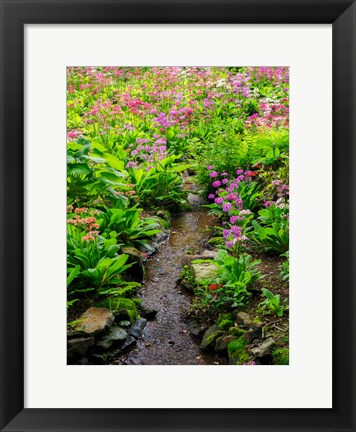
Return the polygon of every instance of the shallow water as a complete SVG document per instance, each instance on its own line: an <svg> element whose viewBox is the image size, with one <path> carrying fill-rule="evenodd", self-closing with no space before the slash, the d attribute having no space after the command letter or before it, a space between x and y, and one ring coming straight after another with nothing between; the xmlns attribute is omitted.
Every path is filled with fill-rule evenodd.
<svg viewBox="0 0 356 432"><path fill-rule="evenodd" d="M143 287L140 292L144 306L158 311L156 318L148 323L144 331L143 339L137 342L137 346L131 351L119 359L116 363L123 364L148 365L188 365L217 364L219 360L212 355L202 354L199 348L199 341L191 336L182 316L188 309L192 298L177 283L182 270L182 259L187 252L196 254L204 250L204 244L208 236L207 228L214 226L214 219L208 215L205 209L201 207L201 199L197 196L190 193L189 197L193 210L174 218L171 225L171 234L167 242L161 246L157 254L150 258L145 266L146 272Z"/></svg>

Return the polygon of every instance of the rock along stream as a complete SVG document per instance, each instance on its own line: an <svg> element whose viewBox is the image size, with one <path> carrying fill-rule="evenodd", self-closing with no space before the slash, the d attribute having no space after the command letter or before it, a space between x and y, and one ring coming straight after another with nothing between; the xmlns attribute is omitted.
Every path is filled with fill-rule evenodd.
<svg viewBox="0 0 356 432"><path fill-rule="evenodd" d="M146 262L144 283L140 293L143 304L146 308L158 310L155 320L148 322L143 334L143 338L138 341L136 347L116 360L114 364L141 365L199 365L218 364L219 359L211 355L203 354L199 349L199 341L193 339L183 318L184 313L189 309L191 298L177 282L182 270L182 260L185 254L189 251L195 254L203 250L208 235L206 231L215 224L213 217L209 216L203 207L201 198L194 194L189 194L189 200L192 207L192 211L187 212L173 219L171 225L171 234L168 241L162 245L157 253Z"/></svg>

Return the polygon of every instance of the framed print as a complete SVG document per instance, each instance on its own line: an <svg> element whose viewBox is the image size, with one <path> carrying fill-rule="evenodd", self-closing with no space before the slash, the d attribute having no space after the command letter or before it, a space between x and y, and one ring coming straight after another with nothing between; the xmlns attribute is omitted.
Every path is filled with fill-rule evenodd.
<svg viewBox="0 0 356 432"><path fill-rule="evenodd" d="M122 2L2 1L1 8L2 26L1 91L1 430L286 430L290 429L355 431L354 249L355 4L351 1L218 2L142 1Z"/></svg>

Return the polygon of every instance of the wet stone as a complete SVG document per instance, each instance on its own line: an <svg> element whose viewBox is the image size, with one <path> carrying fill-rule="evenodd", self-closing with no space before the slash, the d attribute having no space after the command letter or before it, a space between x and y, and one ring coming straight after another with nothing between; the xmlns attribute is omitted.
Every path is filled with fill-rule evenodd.
<svg viewBox="0 0 356 432"><path fill-rule="evenodd" d="M137 338L141 337L143 333L143 331L147 324L147 320L145 318L141 318L137 320L129 330L130 335L131 335Z"/></svg>
<svg viewBox="0 0 356 432"><path fill-rule="evenodd" d="M209 326L209 324L207 323L200 323L193 320L189 321L187 321L187 326L191 334L198 337L203 335L203 334Z"/></svg>
<svg viewBox="0 0 356 432"><path fill-rule="evenodd" d="M245 333L243 337L248 342L250 342L256 339L260 339L262 337L262 333L263 323L261 322L252 322L251 328L246 332Z"/></svg>
<svg viewBox="0 0 356 432"><path fill-rule="evenodd" d="M182 261L182 265L191 265L192 261L199 260L213 260L215 259L217 255L217 251L211 250L205 250L201 253L197 254L188 253L183 256Z"/></svg>
<svg viewBox="0 0 356 432"><path fill-rule="evenodd" d="M122 320L124 321L120 321L118 322L119 326L123 327L127 327L131 325L129 324L131 324L129 320Z"/></svg>
<svg viewBox="0 0 356 432"><path fill-rule="evenodd" d="M217 256L217 253L219 253L215 250L204 250L202 253L202 257L204 257L204 259L210 259L214 260Z"/></svg>
<svg viewBox="0 0 356 432"><path fill-rule="evenodd" d="M100 308L92 307L85 312L78 320L79 321L75 327L75 330L82 332L89 335L94 335L104 331L109 328L113 324L114 320L114 316L112 312L104 308Z"/></svg>
<svg viewBox="0 0 356 432"><path fill-rule="evenodd" d="M216 341L215 350L215 352L222 354L227 354L227 348L229 343L235 339L237 338L231 335L220 336Z"/></svg>
<svg viewBox="0 0 356 432"><path fill-rule="evenodd" d="M102 354L96 353L94 353L90 355L89 361L94 364L101 365L105 365L107 362L107 357Z"/></svg>
<svg viewBox="0 0 356 432"><path fill-rule="evenodd" d="M214 325L209 328L204 334L202 341L200 345L200 349L203 351L214 351L215 347L216 341L219 337L223 335L223 331L219 330L218 326L214 324Z"/></svg>
<svg viewBox="0 0 356 432"><path fill-rule="evenodd" d="M82 338L71 339L67 341L67 357L70 358L76 357L80 357L84 356L89 348L94 345L95 341L94 337L85 338L81 337Z"/></svg>
<svg viewBox="0 0 356 432"><path fill-rule="evenodd" d="M273 338L271 337L270 337L265 340L259 345L255 348L254 347L251 351L254 356L260 358L264 357L270 354L273 346L275 345L275 342Z"/></svg>
<svg viewBox="0 0 356 432"><path fill-rule="evenodd" d="M110 349L113 345L126 339L128 336L127 332L122 328L117 326L115 326L110 329L109 333L102 338L97 344L97 346L106 350Z"/></svg>
<svg viewBox="0 0 356 432"><path fill-rule="evenodd" d="M247 328L251 327L252 323L252 319L250 314L243 312L238 312L236 316L236 323L246 328Z"/></svg>
<svg viewBox="0 0 356 432"><path fill-rule="evenodd" d="M247 342L252 342L253 340L261 338L262 334L262 328L259 328L255 329L251 328L243 334L243 339Z"/></svg>
<svg viewBox="0 0 356 432"><path fill-rule="evenodd" d="M120 349L120 351L124 351L124 350L129 348L136 344L136 339L132 336L128 336L128 337L121 346Z"/></svg>
<svg viewBox="0 0 356 432"><path fill-rule="evenodd" d="M212 262L204 262L200 263L192 263L191 265L193 276L197 284L202 284L207 281L211 281L215 279L217 275L217 266Z"/></svg>

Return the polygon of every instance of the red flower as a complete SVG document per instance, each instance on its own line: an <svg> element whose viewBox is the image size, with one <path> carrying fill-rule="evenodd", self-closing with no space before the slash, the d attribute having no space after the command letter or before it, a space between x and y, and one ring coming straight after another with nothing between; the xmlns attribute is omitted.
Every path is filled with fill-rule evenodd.
<svg viewBox="0 0 356 432"><path fill-rule="evenodd" d="M247 178L255 176L257 173L257 172L250 171L246 171L245 173L245 177L247 177Z"/></svg>
<svg viewBox="0 0 356 432"><path fill-rule="evenodd" d="M209 287L210 291L213 291L217 289L222 287L222 285L220 284L211 284Z"/></svg>

